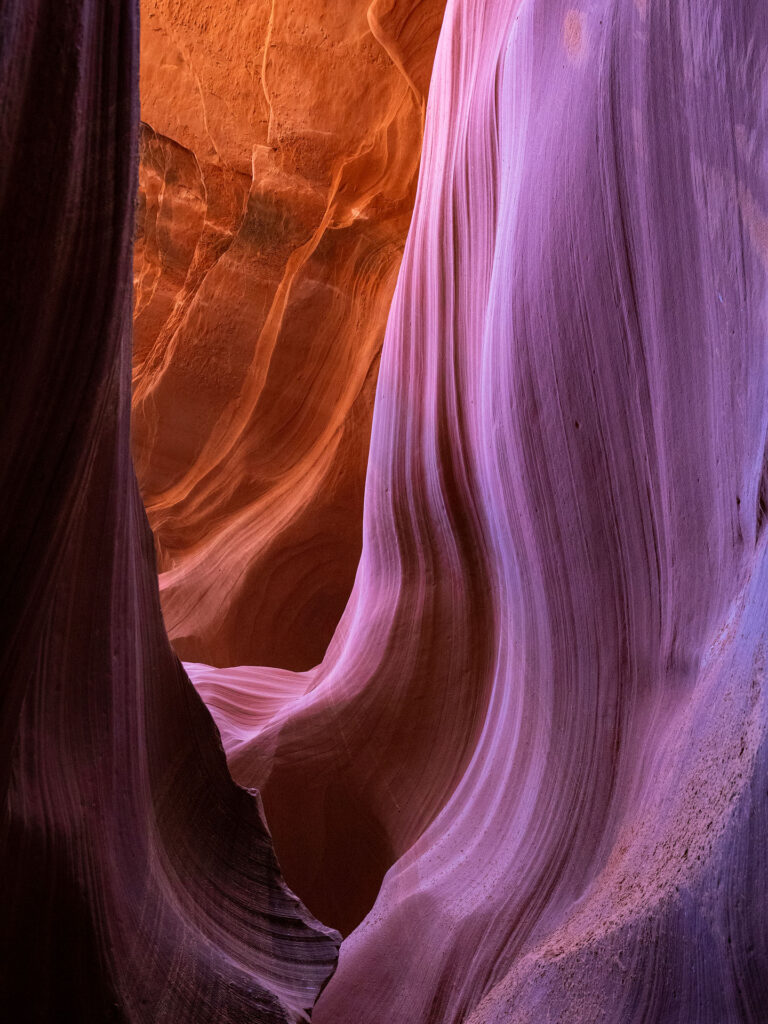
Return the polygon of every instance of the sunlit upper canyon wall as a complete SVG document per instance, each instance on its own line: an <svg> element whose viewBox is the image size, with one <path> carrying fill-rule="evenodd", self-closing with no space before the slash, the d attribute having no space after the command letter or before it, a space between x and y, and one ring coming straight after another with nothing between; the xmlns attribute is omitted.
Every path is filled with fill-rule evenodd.
<svg viewBox="0 0 768 1024"><path fill-rule="evenodd" d="M176 650L184 658L216 664L257 663L305 670L320 661L349 595L361 548L363 486L380 347L415 195L426 95L445 0L323 0L311 3L229 0L218 3L142 0L140 174L135 261L133 447L137 475L156 540L165 623Z"/></svg>

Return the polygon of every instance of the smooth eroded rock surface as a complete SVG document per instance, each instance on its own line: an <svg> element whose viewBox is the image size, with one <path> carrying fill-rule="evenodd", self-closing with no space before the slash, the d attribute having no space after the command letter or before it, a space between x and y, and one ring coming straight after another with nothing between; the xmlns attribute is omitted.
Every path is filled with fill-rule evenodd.
<svg viewBox="0 0 768 1024"><path fill-rule="evenodd" d="M0 1006L14 1021L271 1022L304 1020L319 992L313 1024L764 1024L768 1004L768 8L758 0L448 0L430 84L419 188L380 357L364 497L362 552L349 601L325 655L310 667L349 584L354 450L362 460L381 323L408 214L436 14L420 4L376 3L365 9L157 2L143 19L157 114L141 129L141 224L135 252L134 448L164 563L164 606L177 649L218 726L233 780L260 789L284 884L255 797L232 783L210 718L173 653L162 626L151 542L129 458L130 262L140 114L136 94L137 12L131 3L10 0L0 11L3 812L0 838ZM202 639L219 637L238 667L212 668L202 658ZM350 556L348 580L327 538ZM336 972L337 936L309 913L346 934Z"/></svg>
<svg viewBox="0 0 768 1024"><path fill-rule="evenodd" d="M734 1024L763 1021L768 1000L767 892L768 750L765 664L768 605L766 428L768 424L766 83L768 12L761 2L450 0L431 82L419 192L383 347L366 484L363 551L352 596L323 663L311 673L189 667L217 720L235 779L260 786L285 875L322 919L351 932L313 1018L319 1024L530 1024L574 1022Z"/></svg>
<svg viewBox="0 0 768 1024"><path fill-rule="evenodd" d="M384 328L415 195L426 93L444 0L332 0L296 4L278 0L229 0L217 4L143 0L141 51L142 126L138 225L135 261L133 444L138 478L156 540L165 625L180 657L223 665L255 663L305 670L320 662L350 594L361 546L363 488L374 392Z"/></svg>
<svg viewBox="0 0 768 1024"><path fill-rule="evenodd" d="M257 799L232 783L213 723L168 643L162 624L151 536L130 462L131 257L138 148L138 21L134 4L99 0L10 0L0 8L0 222L2 317L0 444L2 587L0 649L2 696L0 760L0 1002L2 1018L16 1024L62 1022L280 1024L302 1020L335 966L338 936L315 921L282 882Z"/></svg>

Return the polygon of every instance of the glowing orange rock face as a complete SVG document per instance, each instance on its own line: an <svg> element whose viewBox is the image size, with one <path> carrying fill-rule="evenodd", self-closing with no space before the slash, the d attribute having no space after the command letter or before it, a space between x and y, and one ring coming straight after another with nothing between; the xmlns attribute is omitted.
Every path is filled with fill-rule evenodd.
<svg viewBox="0 0 768 1024"><path fill-rule="evenodd" d="M157 544L163 609L169 634L182 658L217 664L269 664L301 671L319 662L350 592L360 551L363 485L380 346L415 195L425 99L443 8L442 0L377 0L372 4L333 0L310 5L233 0L215 5L146 0L142 4L142 140L135 272L133 442L137 473Z"/></svg>

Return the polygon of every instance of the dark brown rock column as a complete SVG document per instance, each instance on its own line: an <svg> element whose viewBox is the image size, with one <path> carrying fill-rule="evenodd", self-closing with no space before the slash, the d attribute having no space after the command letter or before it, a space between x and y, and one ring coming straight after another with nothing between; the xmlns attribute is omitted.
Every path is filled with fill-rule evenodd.
<svg viewBox="0 0 768 1024"><path fill-rule="evenodd" d="M0 506L2 730L0 757L3 791L0 938L0 1006L12 1021L76 1021L294 1021L311 1005L335 963L336 938L308 915L282 882L255 799L231 783L214 726L169 647L160 616L151 538L137 490L129 453L131 259L139 116L137 89L137 5L99 0L9 0L0 10L0 285L2 292Z"/></svg>

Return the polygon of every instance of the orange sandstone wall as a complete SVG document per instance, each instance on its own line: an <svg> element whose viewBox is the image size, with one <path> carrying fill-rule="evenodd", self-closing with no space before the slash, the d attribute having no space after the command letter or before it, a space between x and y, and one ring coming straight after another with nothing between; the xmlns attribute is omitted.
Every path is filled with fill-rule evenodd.
<svg viewBox="0 0 768 1024"><path fill-rule="evenodd" d="M427 87L443 10L443 0L321 1L308 6L282 0L186 0L142 0L140 181L135 262L133 445L138 478L156 540L164 617L176 650L184 659L221 665L247 663L305 670L320 661L351 589L360 552L363 484L380 347L415 195Z"/></svg>

